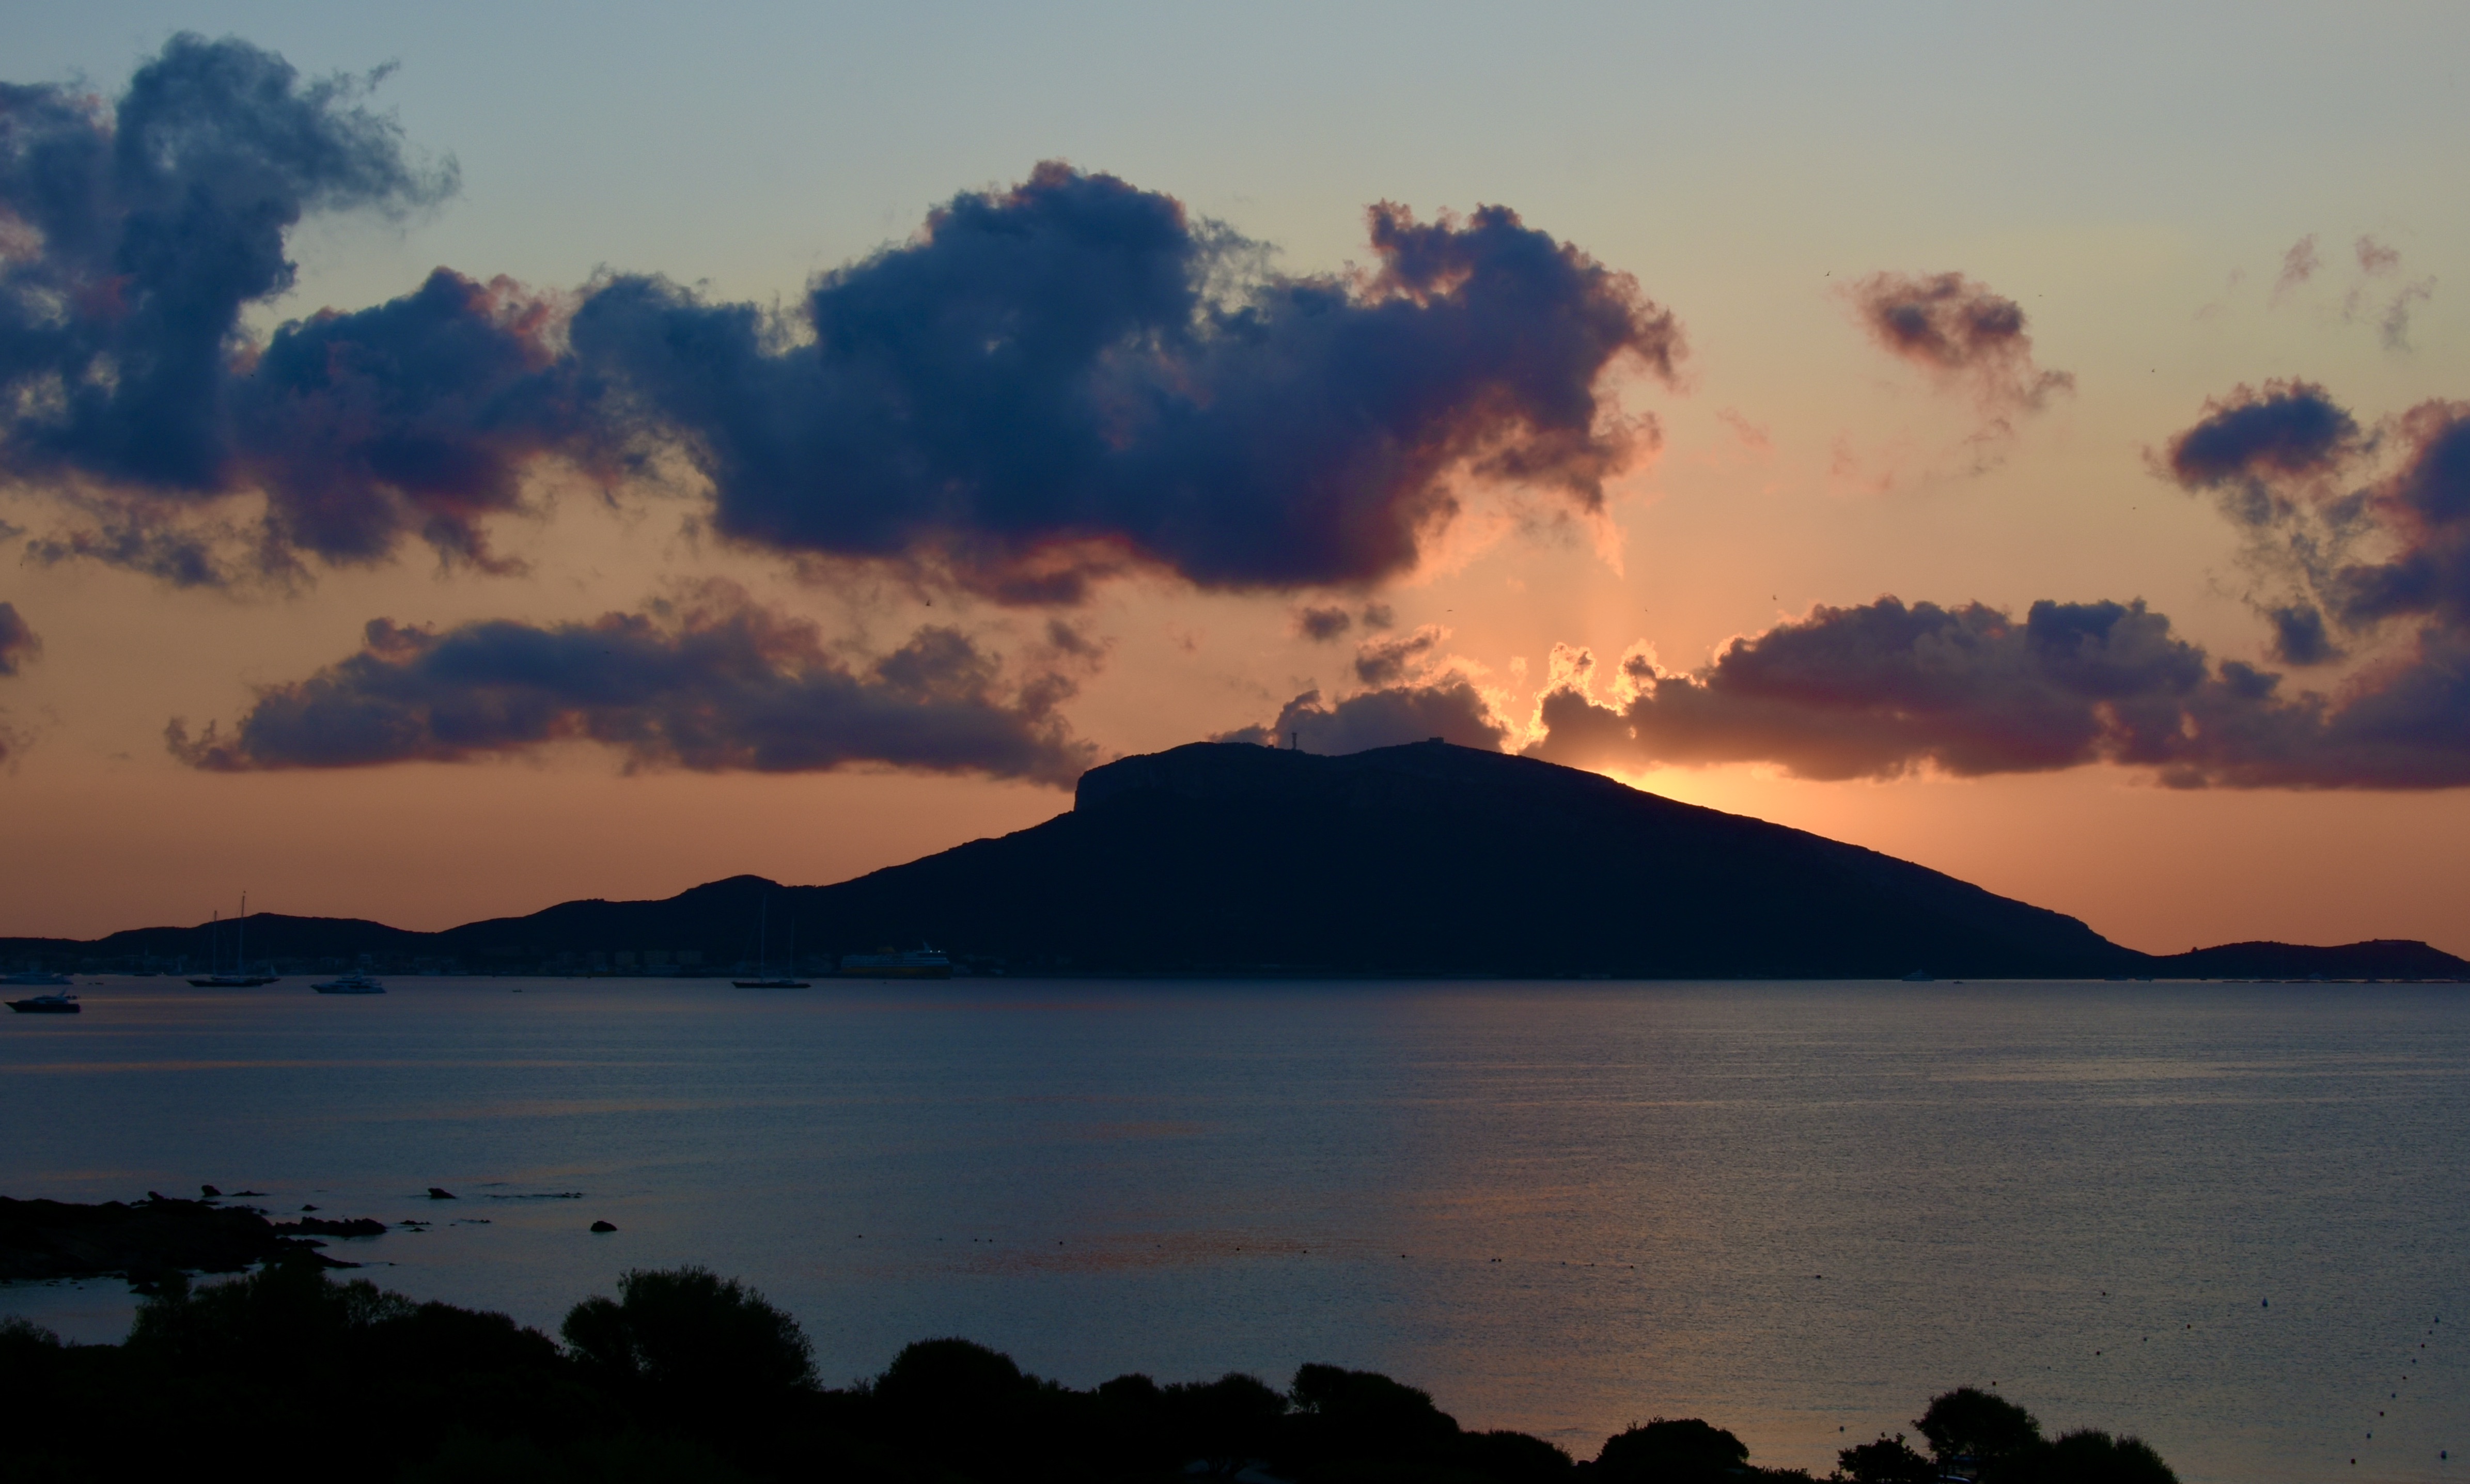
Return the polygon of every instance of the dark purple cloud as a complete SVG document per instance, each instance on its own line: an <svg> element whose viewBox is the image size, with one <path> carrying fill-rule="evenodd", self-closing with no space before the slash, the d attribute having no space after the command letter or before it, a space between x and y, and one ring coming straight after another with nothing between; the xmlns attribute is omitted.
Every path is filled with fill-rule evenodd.
<svg viewBox="0 0 2470 1484"><path fill-rule="evenodd" d="M2141 604L2036 602L2021 622L1985 605L1906 605L1891 596L1854 609L1827 608L1733 644L1694 674L1663 673L1640 657L1625 663L1625 698L1605 705L1573 684L1548 693L1539 710L1548 731L1529 753L1580 767L1765 761L1810 778L1890 777L1927 767L1958 776L2046 771L2100 762L2152 769L2171 786L2430 788L2470 785L2470 643L2431 626L2414 648L2339 700L2313 693L2284 696L2280 677L2235 661L2217 663Z"/></svg>
<svg viewBox="0 0 2470 1484"><path fill-rule="evenodd" d="M2470 403L2427 402L2406 413L2392 426L2393 443L2403 455L2398 470L2365 490L2365 512L2395 549L2384 562L2343 563L2323 583L2335 612L2346 624L2363 627L2397 617L2423 616L2450 630L2470 634Z"/></svg>
<svg viewBox="0 0 2470 1484"><path fill-rule="evenodd" d="M1549 736L1535 751L1556 760L1581 760L1573 752L1612 746L1665 762L1775 761L1809 777L1890 777L1927 764L1962 776L2064 768L2102 759L2158 761L2158 738L2177 725L2179 701L2207 679L2203 654L2171 636L2167 620L2136 605L2036 603L2023 623L1980 603L1949 608L1887 598L1858 608L1817 608L1810 616L1732 643L1712 665L1694 675L1663 674L1634 656L1625 674L1636 697L1618 709L1596 706L1575 690L1561 690L1543 703Z"/></svg>
<svg viewBox="0 0 2470 1484"><path fill-rule="evenodd" d="M313 552L332 562L372 562L384 558L408 535L424 540L447 561L496 568L478 523L482 517L519 507L524 472L544 453L585 452L591 426L577 402L576 374L547 343L555 320L549 306L506 279L481 284L440 267L415 293L352 314L328 312L281 327L231 391L237 475L265 490L269 499L268 539L277 547Z"/></svg>
<svg viewBox="0 0 2470 1484"><path fill-rule="evenodd" d="M1297 611L1295 617L1296 632L1299 636L1316 642L1329 642L1340 638L1352 627L1353 619L1344 608L1334 606L1319 607L1308 606Z"/></svg>
<svg viewBox="0 0 2470 1484"><path fill-rule="evenodd" d="M710 584L680 600L584 622L538 626L509 620L473 623L444 632L371 620L361 651L301 681L267 687L227 737L212 725L195 738L177 718L166 729L169 750L190 766L217 771L357 767L415 760L459 762L583 738L615 748L634 766L716 771L806 772L870 764L942 773L974 773L1066 785L1098 757L1057 712L1077 688L1069 676L1052 665L1008 680L998 659L954 629L924 627L897 651L859 665L835 657L812 624L768 611L727 584Z"/></svg>
<svg viewBox="0 0 2470 1484"><path fill-rule="evenodd" d="M2268 382L2260 392L2242 383L2226 398L2206 401L2203 417L2169 441L2163 458L2168 475L2189 490L2219 490L2243 486L2271 486L2292 480L2313 480L2336 472L2361 452L2365 443L2358 423L2322 386L2300 380ZM2232 515L2252 522L2256 517L2241 514L2242 507L2231 507Z"/></svg>
<svg viewBox="0 0 2470 1484"><path fill-rule="evenodd" d="M2312 603L2301 601L2266 609L2264 614L2272 631L2270 651L2275 661L2295 666L2312 666L2332 662L2347 657L2331 637L2322 612Z"/></svg>
<svg viewBox="0 0 2470 1484"><path fill-rule="evenodd" d="M2295 608L2325 614L2344 629L2359 633L2394 619L2415 618L2470 634L2470 404L2430 401L2388 422L2372 437L2319 385L2295 381L2268 383L2261 393L2243 386L2225 401L2207 403L2205 417L2171 441L2159 464L2182 488L2214 494L2225 512L2251 535L2259 552L2315 595ZM2380 553L2375 560L2359 560L2362 549Z"/></svg>
<svg viewBox="0 0 2470 1484"><path fill-rule="evenodd" d="M1388 638L1368 641L1359 647L1353 665L1359 680L1366 685L1379 686L1393 684L1435 652L1446 635L1435 625L1424 625L1407 634Z"/></svg>
<svg viewBox="0 0 2470 1484"><path fill-rule="evenodd" d="M1407 570L1457 508L1456 474L1551 488L1588 511L1601 506L1602 481L1654 443L1653 424L1616 420L1597 384L1623 357L1667 378L1682 348L1678 326L1629 280L1495 206L1425 224L1388 204L1369 213L1375 270L1356 277L1292 277L1260 271L1258 245L1191 217L1175 198L1050 161L1010 191L962 194L934 213L918 239L821 278L788 327L749 305L713 303L664 280L621 278L591 293L571 323L576 359L607 392L604 412L649 443L680 446L713 485L715 528L748 545L820 557L915 561L1008 601L1073 601L1091 579L1127 567L1164 568L1203 588L1257 590L1368 582Z"/></svg>
<svg viewBox="0 0 2470 1484"><path fill-rule="evenodd" d="M1888 352L1923 367L1944 382L1967 385L1992 409L2031 410L2039 408L2053 392L2073 389L2074 378L2066 372L2041 370L2035 363L2021 306L1963 274L1912 275L1880 272L1852 285L1850 296L1864 326Z"/></svg>
<svg viewBox="0 0 2470 1484"><path fill-rule="evenodd" d="M1499 751L1508 736L1508 729L1496 718L1481 694L1463 676L1449 674L1430 683L1401 684L1363 692L1332 704L1317 689L1300 694L1282 707L1274 723L1237 730L1211 739L1283 747L1296 745L1306 752L1336 755L1438 737L1455 744Z"/></svg>
<svg viewBox="0 0 2470 1484"><path fill-rule="evenodd" d="M1271 590L1370 583L1411 568L1475 480L1554 490L1582 512L1600 508L1603 481L1656 444L1653 420L1622 417L1598 388L1624 359L1669 381L1683 343L1677 324L1631 281L1495 206L1425 223L1387 203L1369 212L1371 267L1339 276L1270 273L1266 250L1163 195L1050 161L1014 188L955 196L910 241L822 276L791 311L715 301L663 279L615 275L559 301L441 269L414 293L363 311L319 313L247 344L240 315L291 286L285 237L309 212L410 210L452 192L454 170L420 170L359 81L305 81L280 58L240 42L181 35L145 65L110 107L53 86L0 88L0 474L60 495L74 518L29 547L36 560L100 559L192 585L384 559L423 541L446 562L497 569L481 522L520 505L526 477L545 457L577 460L601 479L687 466L710 481L715 532L804 562L883 562L1016 602L1073 602L1093 579L1127 568L1164 569L1207 589ZM227 496L264 493L263 523L240 525Z"/></svg>
<svg viewBox="0 0 2470 1484"><path fill-rule="evenodd" d="M42 646L40 638L11 602L0 601L0 677L16 676L28 661L39 656Z"/></svg>
<svg viewBox="0 0 2470 1484"><path fill-rule="evenodd" d="M453 164L423 170L407 155L397 126L363 105L366 83L342 78L305 81L281 58L237 40L210 41L186 34L172 38L109 108L64 86L0 84L0 469L14 479L130 490L178 507L229 492L240 475L230 407L241 311L283 292L294 280L284 239L307 213L344 210L403 211L442 198L455 188Z"/></svg>

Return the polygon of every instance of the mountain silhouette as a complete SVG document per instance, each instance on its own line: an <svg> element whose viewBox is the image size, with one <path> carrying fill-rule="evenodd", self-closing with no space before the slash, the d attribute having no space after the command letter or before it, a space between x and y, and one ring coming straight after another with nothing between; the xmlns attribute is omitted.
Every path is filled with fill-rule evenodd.
<svg viewBox="0 0 2470 1484"><path fill-rule="evenodd" d="M659 901L583 900L424 935L358 920L252 916L246 931L252 957L280 961L357 955L464 970L714 969L782 957L793 934L800 959L930 944L965 962L1012 973L1684 978L2102 978L2106 977L2448 978L2470 973L2470 962L2411 940L2319 947L2247 942L2161 958L2112 943L2079 921L1878 852L1759 820L1670 800L1577 769L1435 741L1332 756L1239 744L1200 743L1118 760L1082 776L1073 809L1040 824L826 887L783 887L756 876L730 877ZM92 942L0 939L11 962L74 954L96 966L145 957L204 962L205 928L139 929Z"/></svg>

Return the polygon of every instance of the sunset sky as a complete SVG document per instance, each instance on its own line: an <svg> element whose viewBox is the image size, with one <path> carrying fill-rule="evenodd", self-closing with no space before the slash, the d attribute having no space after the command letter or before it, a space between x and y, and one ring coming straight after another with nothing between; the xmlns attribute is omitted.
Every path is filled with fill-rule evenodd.
<svg viewBox="0 0 2470 1484"><path fill-rule="evenodd" d="M2470 12L2449 6L1334 7L309 6L209 3L28 8L0 26L0 934L82 936L251 907L434 928L584 896L657 896L735 871L820 884L1052 816L1088 764L1200 739L1293 733L1322 752L1443 735L1601 770L1647 789L1852 840L2067 913L2132 947L2413 937L2470 953L2470 201L2458 187Z"/></svg>

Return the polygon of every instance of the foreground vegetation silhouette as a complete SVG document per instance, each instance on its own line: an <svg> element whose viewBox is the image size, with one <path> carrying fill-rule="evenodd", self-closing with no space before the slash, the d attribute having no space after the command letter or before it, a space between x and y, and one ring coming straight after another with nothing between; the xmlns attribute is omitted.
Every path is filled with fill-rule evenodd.
<svg viewBox="0 0 2470 1484"><path fill-rule="evenodd" d="M502 1315L412 1301L363 1281L337 1282L303 1254L241 1278L197 1288L176 1275L145 1300L125 1344L77 1347L17 1318L0 1323L0 1394L11 1402L10 1442L0 1478L35 1480L186 1474L215 1456L401 1481L844 1480L909 1484L1005 1481L1293 1480L1297 1484L1715 1484L1811 1479L1807 1472L1754 1468L1736 1435L1700 1420L1654 1420L1613 1436L1590 1462L1521 1432L1468 1432L1421 1391L1378 1374L1306 1364L1284 1393L1248 1375L1168 1385L1132 1374L1080 1391L1022 1373L1010 1357L959 1338L908 1345L878 1377L842 1390L820 1385L800 1325L750 1288L697 1267L626 1273L615 1297L591 1297L568 1313L559 1343ZM2084 1431L2046 1441L2023 1408L1969 1387L1938 1397L1916 1425L1930 1453L1890 1437L1844 1450L1834 1479L1873 1484L1970 1477L1987 1484L2176 1484L2171 1471L2141 1442Z"/></svg>

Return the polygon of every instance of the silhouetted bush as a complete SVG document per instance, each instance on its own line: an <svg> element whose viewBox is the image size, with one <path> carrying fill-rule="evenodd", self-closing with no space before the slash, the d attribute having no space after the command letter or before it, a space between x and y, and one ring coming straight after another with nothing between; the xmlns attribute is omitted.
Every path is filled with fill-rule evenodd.
<svg viewBox="0 0 2470 1484"><path fill-rule="evenodd" d="M2132 1436L2115 1436L2094 1429L2080 1429L2058 1437L2036 1463L2037 1472L2018 1473L2036 1484L2178 1484L2177 1475L2149 1445Z"/></svg>
<svg viewBox="0 0 2470 1484"><path fill-rule="evenodd" d="M1269 1459L1278 1449L1279 1426L1287 1412L1288 1399L1252 1376L1230 1372L1214 1382L1175 1383L1164 1388L1166 1420L1171 1435L1187 1457L1204 1464L1214 1476L1230 1477L1251 1462Z"/></svg>
<svg viewBox="0 0 2470 1484"><path fill-rule="evenodd" d="M1456 1420L1436 1407L1429 1394L1378 1374L1310 1363L1298 1369L1288 1394L1293 1412L1284 1435L1280 1461L1306 1468L1343 1459L1381 1458L1433 1466L1449 1458L1460 1437Z"/></svg>
<svg viewBox="0 0 2470 1484"><path fill-rule="evenodd" d="M1940 1468L1922 1479L1955 1468L1972 1472L1983 1484L2178 1484L2175 1474L2150 1446L2132 1436L2116 1437L2096 1429L2080 1429L2044 1442L2037 1420L2021 1406L1969 1386L1937 1397L1916 1425L1931 1442ZM1870 1481L1851 1472L1852 1449L1844 1453L1846 1477Z"/></svg>
<svg viewBox="0 0 2470 1484"><path fill-rule="evenodd" d="M1642 1426L1636 1425L1605 1441L1592 1471L1599 1484L1718 1484L1745 1465L1749 1450L1736 1435L1699 1419L1655 1419Z"/></svg>
<svg viewBox="0 0 2470 1484"><path fill-rule="evenodd" d="M1575 1465L1567 1451L1545 1440L1511 1430L1494 1430L1485 1432L1463 1434L1458 1455L1466 1469L1477 1476L1507 1484L1568 1484Z"/></svg>
<svg viewBox="0 0 2470 1484"><path fill-rule="evenodd" d="M207 1287L175 1278L144 1303L126 1344L74 1347L24 1321L0 1321L0 1391L12 1407L0 1478L40 1480L190 1473L222 1452L315 1460L319 1469L423 1484L555 1484L830 1479L842 1484L1170 1484L1199 1475L1226 1479L1260 1462L1299 1484L1757 1484L1809 1476L1752 1467L1740 1439L1699 1419L1661 1420L1619 1433L1583 1466L1546 1441L1515 1432L1468 1433L1425 1392L1375 1373L1307 1364L1283 1394L1249 1375L1167 1385L1129 1374L1084 1392L1024 1374L1010 1356L959 1338L911 1344L874 1380L843 1391L816 1385L808 1344L795 1322L744 1286L695 1268L626 1273L617 1294L578 1304L565 1323L567 1349L503 1316L412 1301L294 1261ZM2141 1441L2085 1429L2046 1443L2024 1409L1967 1387L1933 1400L1921 1426L1944 1458L1984 1458L1983 1484L2176 1484L2169 1468ZM1927 1484L1940 1471L1898 1438L1844 1449L1835 1477L1847 1484Z"/></svg>
<svg viewBox="0 0 2470 1484"><path fill-rule="evenodd" d="M1873 1442L1839 1450L1838 1466L1832 1477L1848 1484L1934 1484L1942 1475L1937 1464L1911 1448L1900 1433L1891 1438L1883 1436Z"/></svg>
<svg viewBox="0 0 2470 1484"><path fill-rule="evenodd" d="M568 1310L558 1332L598 1382L664 1407L767 1405L815 1385L815 1350L796 1321L737 1279L722 1279L702 1266L671 1266L667 1269L633 1269L618 1281L618 1299L586 1299Z"/></svg>

